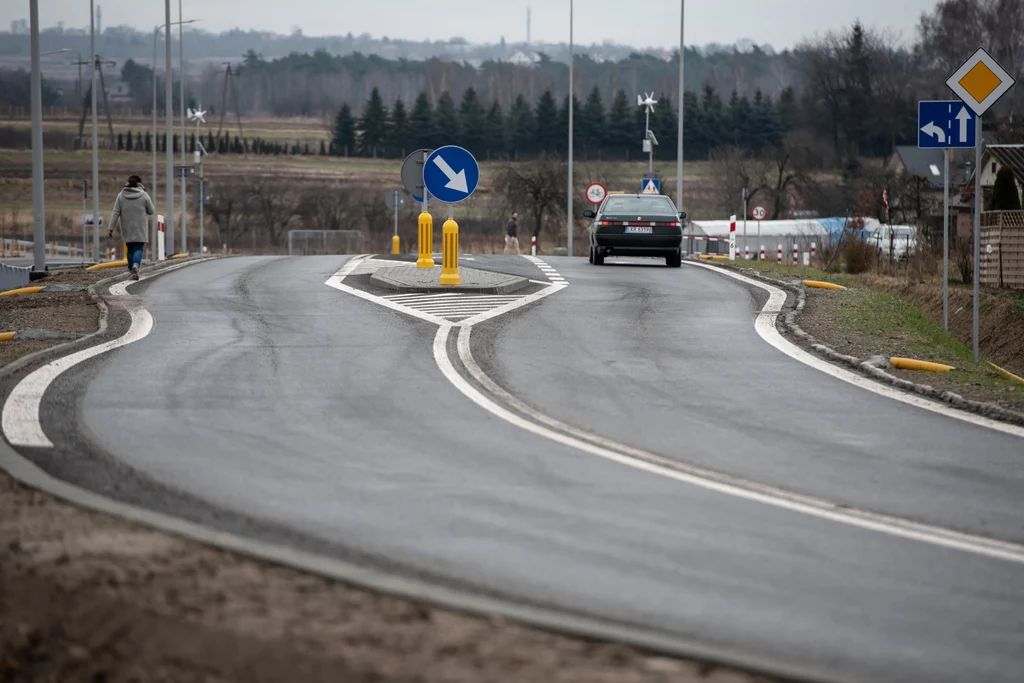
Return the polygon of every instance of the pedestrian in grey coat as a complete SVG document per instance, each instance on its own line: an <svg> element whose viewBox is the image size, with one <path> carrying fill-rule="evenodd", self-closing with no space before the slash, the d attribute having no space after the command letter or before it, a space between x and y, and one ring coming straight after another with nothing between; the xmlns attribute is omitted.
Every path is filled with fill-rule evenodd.
<svg viewBox="0 0 1024 683"><path fill-rule="evenodd" d="M115 228L120 224L121 237L127 248L127 266L134 280L138 280L145 245L148 241L149 229L149 217L155 213L155 208L138 175L132 175L116 199L109 225L108 236L112 237Z"/></svg>

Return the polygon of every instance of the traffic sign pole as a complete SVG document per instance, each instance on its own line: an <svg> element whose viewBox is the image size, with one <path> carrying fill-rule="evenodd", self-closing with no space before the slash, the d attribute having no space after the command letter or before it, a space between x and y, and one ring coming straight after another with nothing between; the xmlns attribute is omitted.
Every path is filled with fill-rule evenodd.
<svg viewBox="0 0 1024 683"><path fill-rule="evenodd" d="M944 329L949 330L948 312L949 254L949 160L950 150L945 150L944 155L944 191L943 204L944 208L943 221L944 230L943 241L943 319Z"/></svg>
<svg viewBox="0 0 1024 683"><path fill-rule="evenodd" d="M975 157L975 196L974 219L973 252L974 265L973 282L973 357L975 362L979 362L979 320L980 308L979 304L980 288L980 231L982 198L981 176L982 116L978 115L975 133L976 140Z"/></svg>

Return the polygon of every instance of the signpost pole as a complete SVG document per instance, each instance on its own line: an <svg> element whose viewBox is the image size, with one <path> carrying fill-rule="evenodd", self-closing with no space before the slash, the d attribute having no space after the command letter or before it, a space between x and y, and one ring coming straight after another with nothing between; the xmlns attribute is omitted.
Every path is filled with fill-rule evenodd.
<svg viewBox="0 0 1024 683"><path fill-rule="evenodd" d="M82 185L82 204L83 208L82 215L82 260L83 266L86 261L87 241L87 222L86 218L88 191L88 181L83 180Z"/></svg>
<svg viewBox="0 0 1024 683"><path fill-rule="evenodd" d="M974 271L973 276L973 357L975 362L979 362L979 323L980 307L979 303L980 287L980 229L982 201L981 171L982 143L982 116L978 115L977 120L975 142L975 196L974 219L973 252Z"/></svg>
<svg viewBox="0 0 1024 683"><path fill-rule="evenodd" d="M943 240L943 323L944 327L948 332L949 326L948 316L949 248L949 160L950 150L944 150L944 192L943 205L944 209L943 218L943 225L944 229Z"/></svg>

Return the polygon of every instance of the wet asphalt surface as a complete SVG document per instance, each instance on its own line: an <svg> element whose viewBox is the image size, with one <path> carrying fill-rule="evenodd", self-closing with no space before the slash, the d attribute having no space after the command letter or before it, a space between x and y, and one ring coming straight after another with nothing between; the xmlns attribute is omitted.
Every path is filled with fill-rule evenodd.
<svg viewBox="0 0 1024 683"><path fill-rule="evenodd" d="M149 337L66 373L45 397L42 421L58 452L28 454L51 472L108 493L214 526L539 604L557 607L775 660L841 680L1016 681L1024 669L1024 567L818 519L715 493L604 461L513 427L470 402L441 375L430 352L436 327L323 285L346 257L232 258L193 266L133 287L156 321ZM497 382L542 412L597 434L679 460L850 505L1007 540L1024 540L1023 441L871 394L805 367L764 343L752 328L759 298L740 284L700 269L615 265L597 269L581 259L548 259L571 285L539 303L480 325L473 332L473 355ZM466 265L544 278L525 258L477 257Z"/></svg>

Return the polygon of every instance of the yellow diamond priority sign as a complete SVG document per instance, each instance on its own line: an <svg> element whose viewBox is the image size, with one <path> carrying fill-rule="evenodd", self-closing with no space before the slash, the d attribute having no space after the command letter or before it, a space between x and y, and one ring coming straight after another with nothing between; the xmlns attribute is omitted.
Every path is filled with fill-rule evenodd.
<svg viewBox="0 0 1024 683"><path fill-rule="evenodd" d="M979 48L946 82L947 86L960 97L963 102L980 117L1013 86L1016 80L994 60L983 48Z"/></svg>

